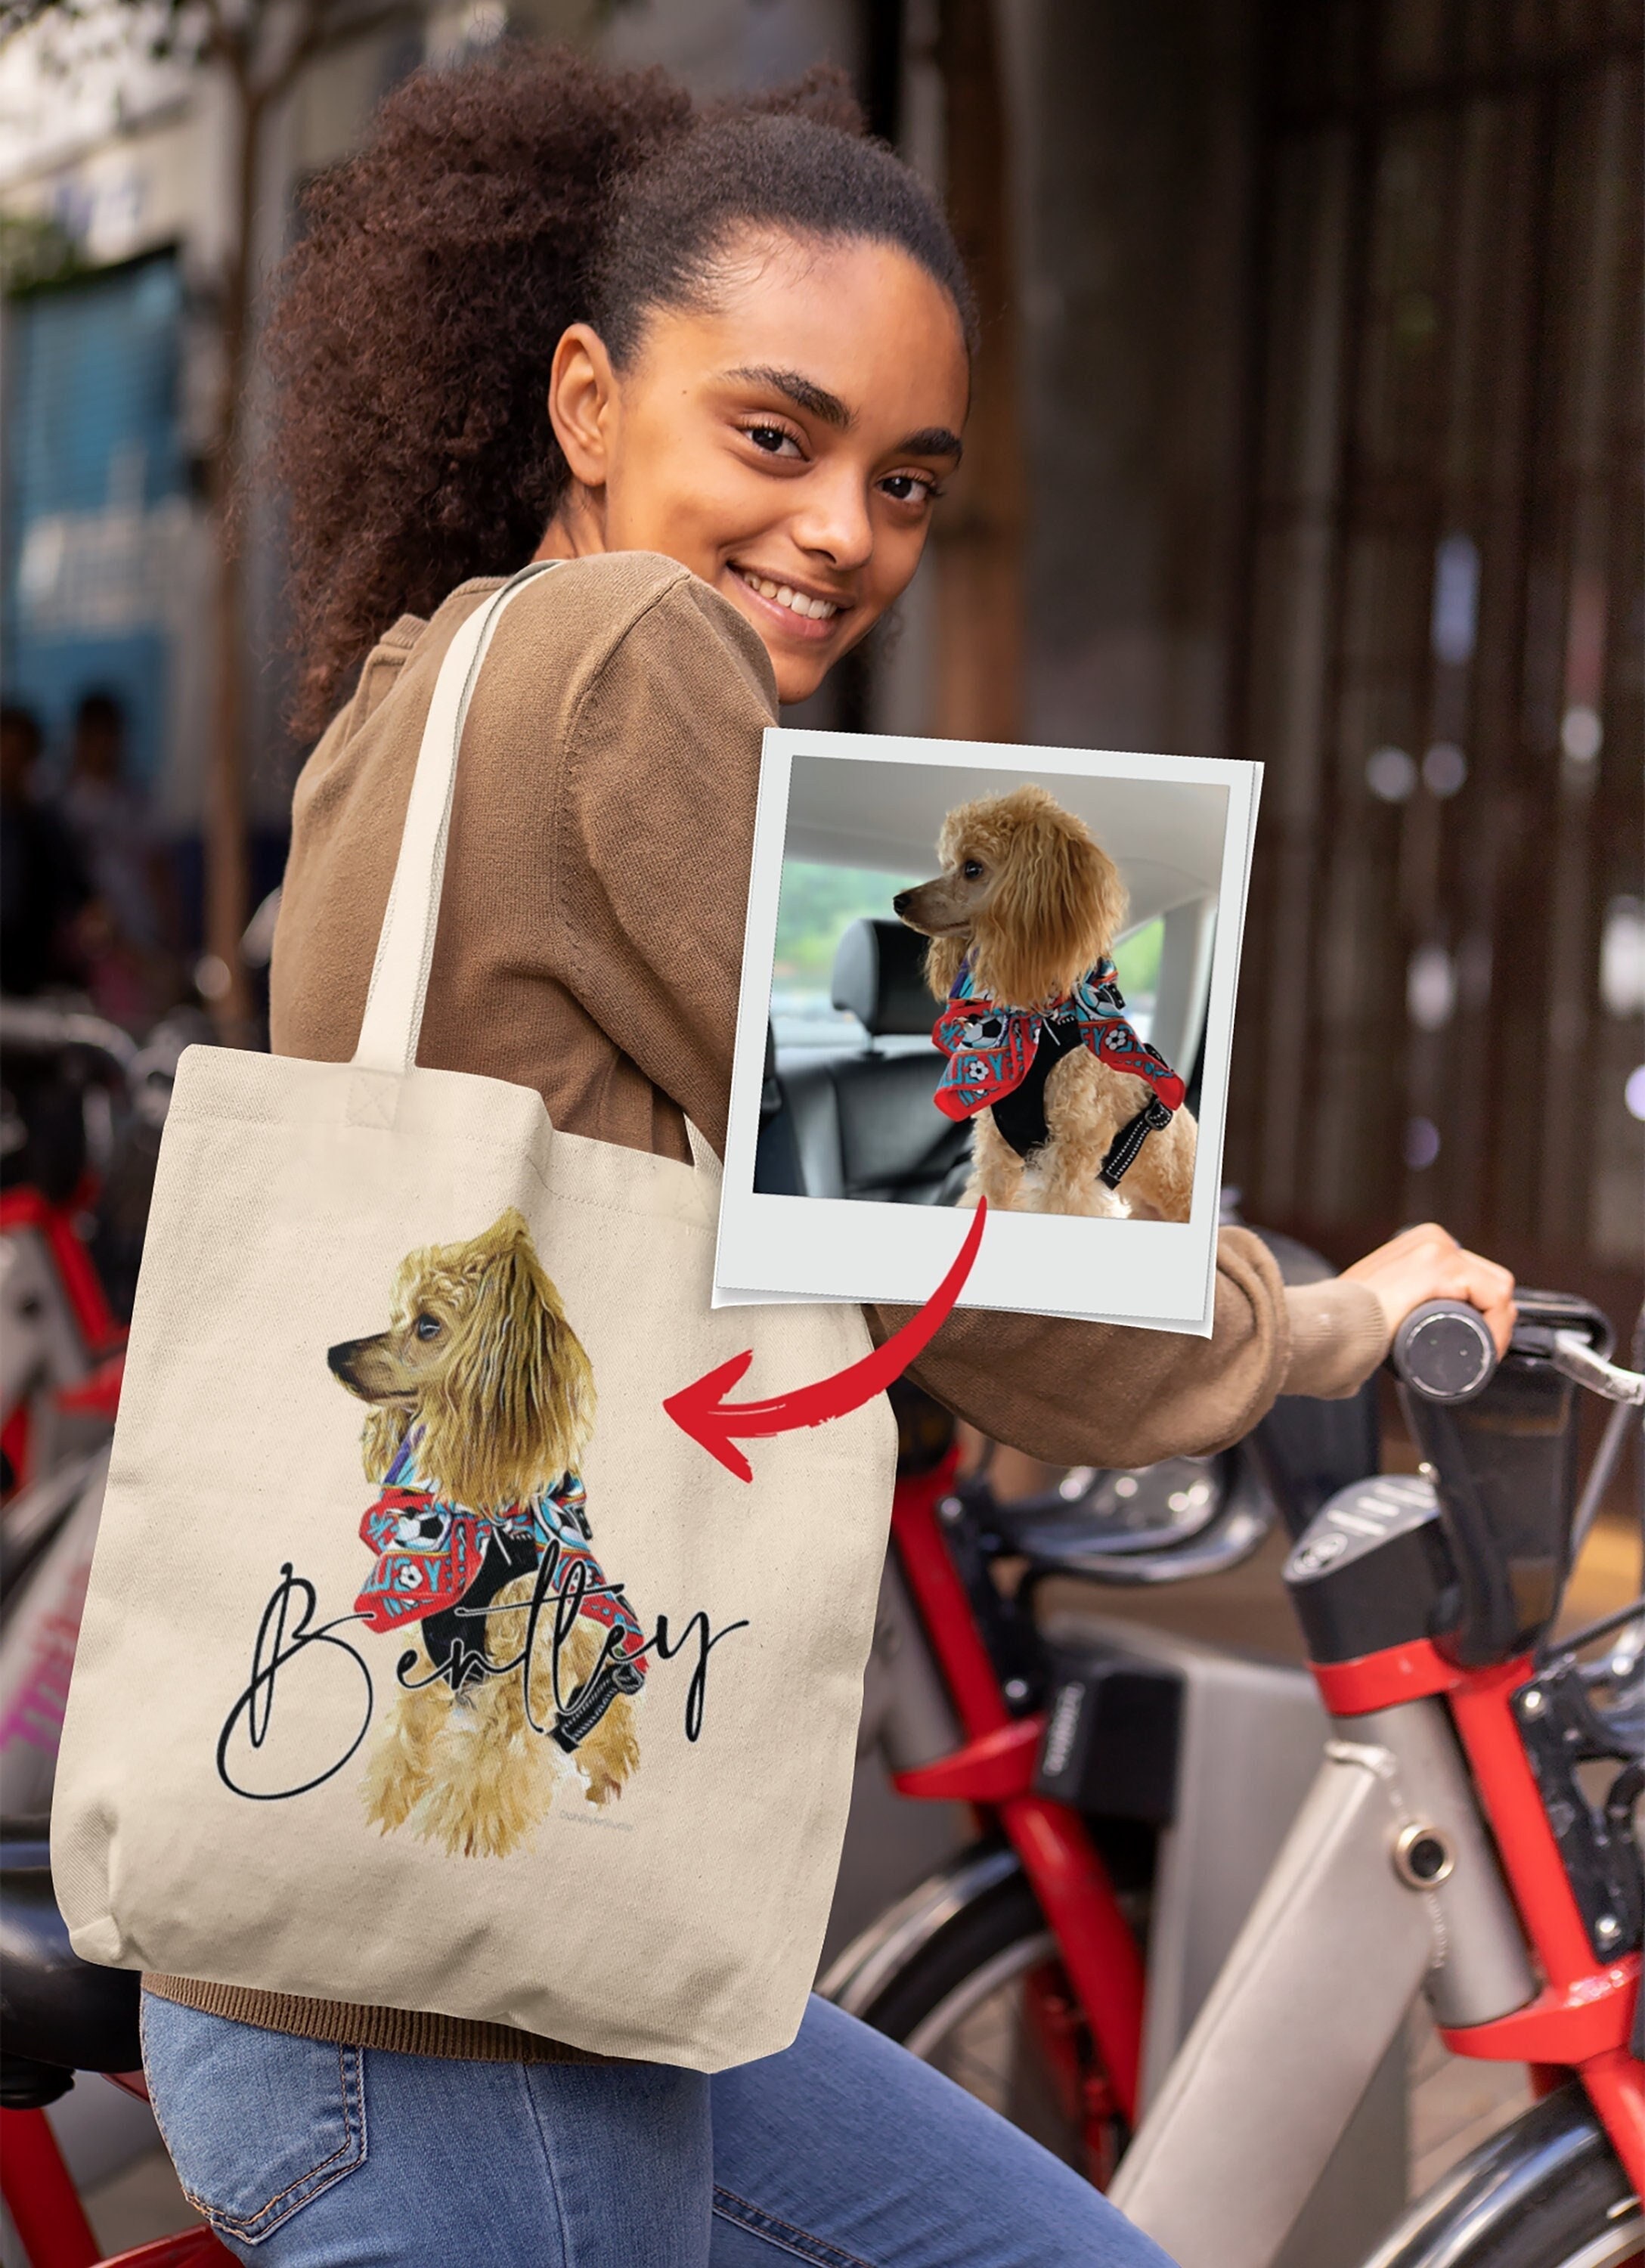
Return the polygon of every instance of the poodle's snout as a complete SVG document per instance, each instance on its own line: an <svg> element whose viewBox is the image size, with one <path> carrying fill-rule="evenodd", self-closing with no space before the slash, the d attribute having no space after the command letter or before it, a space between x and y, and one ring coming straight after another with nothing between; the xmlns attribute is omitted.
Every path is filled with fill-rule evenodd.
<svg viewBox="0 0 1645 2268"><path fill-rule="evenodd" d="M359 1359L373 1343L370 1339L340 1339L335 1346L326 1348L326 1366L334 1378L340 1379L352 1395L363 1391L360 1382Z"/></svg>
<svg viewBox="0 0 1645 2268"><path fill-rule="evenodd" d="M389 1334L380 1334L339 1343L328 1350L327 1359L330 1371L348 1390L368 1402L387 1399L405 1393L413 1382L403 1375L404 1366L396 1360Z"/></svg>
<svg viewBox="0 0 1645 2268"><path fill-rule="evenodd" d="M358 1354L373 1342L368 1339L353 1339L333 1345L327 1351L327 1363L333 1373L346 1385L354 1386L356 1381L354 1366Z"/></svg>
<svg viewBox="0 0 1645 2268"><path fill-rule="evenodd" d="M967 933L972 923L977 889L970 884L956 884L945 875L898 892L890 902L903 924L928 937Z"/></svg>

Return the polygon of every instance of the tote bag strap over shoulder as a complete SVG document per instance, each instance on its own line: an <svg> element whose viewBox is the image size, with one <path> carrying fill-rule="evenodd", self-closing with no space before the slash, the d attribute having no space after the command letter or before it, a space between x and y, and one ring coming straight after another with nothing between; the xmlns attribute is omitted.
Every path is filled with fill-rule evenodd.
<svg viewBox="0 0 1645 2268"><path fill-rule="evenodd" d="M497 626L507 607L523 588L558 563L546 561L527 566L473 611L456 631L442 663L424 728L395 868L373 967L354 1064L363 1069L403 1076L414 1067L434 947L459 750L475 683Z"/></svg>
<svg viewBox="0 0 1645 2268"><path fill-rule="evenodd" d="M459 751L472 695L492 637L504 612L524 588L561 563L542 562L529 564L471 612L454 637L443 659L424 728L402 833L353 1064L358 1068L403 1077L414 1068L436 938ZM695 1169L718 1191L720 1160L694 1123L686 1122Z"/></svg>

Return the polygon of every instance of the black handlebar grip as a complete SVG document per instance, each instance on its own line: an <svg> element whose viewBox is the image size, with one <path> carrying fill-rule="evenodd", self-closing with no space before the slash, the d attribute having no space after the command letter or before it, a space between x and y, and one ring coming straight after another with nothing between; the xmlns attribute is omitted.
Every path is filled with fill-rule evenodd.
<svg viewBox="0 0 1645 2268"><path fill-rule="evenodd" d="M1466 1303L1437 1299L1417 1307L1404 1320L1393 1336L1392 1361L1398 1375L1413 1390L1432 1403L1454 1405L1470 1402L1484 1390L1495 1373L1498 1359L1494 1342L1482 1313Z"/></svg>

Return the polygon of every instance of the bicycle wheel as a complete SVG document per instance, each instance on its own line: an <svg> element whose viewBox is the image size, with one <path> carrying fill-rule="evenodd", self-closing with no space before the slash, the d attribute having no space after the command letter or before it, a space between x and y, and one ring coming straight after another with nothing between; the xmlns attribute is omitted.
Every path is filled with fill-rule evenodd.
<svg viewBox="0 0 1645 2268"><path fill-rule="evenodd" d="M1645 2227L1640 2204L1581 2088L1572 2081L1534 2106L1454 2166L1384 2241L1364 2268L1619 2268L1645 2256Z"/></svg>
<svg viewBox="0 0 1645 2268"><path fill-rule="evenodd" d="M1123 2123L1056 1952L1055 1942L1026 1878L1014 1867L963 1888L932 1911L928 1926L911 1932L906 1948L892 1963L877 1962L868 1990L837 1993L842 2005L931 2064L1088 2178L1106 2183L1124 2141Z"/></svg>

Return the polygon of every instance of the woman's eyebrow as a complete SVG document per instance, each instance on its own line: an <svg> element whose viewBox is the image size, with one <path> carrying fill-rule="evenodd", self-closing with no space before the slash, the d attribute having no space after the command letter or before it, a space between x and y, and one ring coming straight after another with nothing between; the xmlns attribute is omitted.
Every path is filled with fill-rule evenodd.
<svg viewBox="0 0 1645 2268"><path fill-rule="evenodd" d="M908 437L900 444L896 453L914 455L951 455L957 460L963 456L963 446L959 436L948 428L934 427L922 430Z"/></svg>
<svg viewBox="0 0 1645 2268"><path fill-rule="evenodd" d="M724 374L728 381L769 388L787 397L796 407L841 431L848 431L855 423L854 415L838 397L799 372L764 365L737 368ZM963 453L960 436L946 427L922 429L902 440L895 453L954 457L957 463Z"/></svg>
<svg viewBox="0 0 1645 2268"><path fill-rule="evenodd" d="M730 380L767 387L786 396L799 409L844 431L854 423L853 413L833 394L799 372L764 366L738 368L726 374Z"/></svg>

